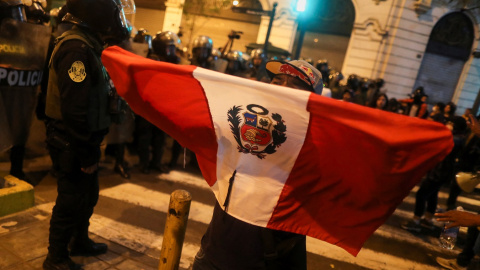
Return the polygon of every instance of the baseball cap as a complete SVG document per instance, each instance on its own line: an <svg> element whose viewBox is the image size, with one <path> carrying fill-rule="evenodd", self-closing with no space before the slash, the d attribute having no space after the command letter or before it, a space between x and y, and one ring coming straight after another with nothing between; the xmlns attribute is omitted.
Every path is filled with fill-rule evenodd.
<svg viewBox="0 0 480 270"><path fill-rule="evenodd" d="M303 60L293 60L288 62L273 60L266 63L267 73L272 80L274 76L280 74L284 74L296 77L300 79L312 87L313 92L321 95L323 87L323 82L321 73L314 67L307 62Z"/></svg>

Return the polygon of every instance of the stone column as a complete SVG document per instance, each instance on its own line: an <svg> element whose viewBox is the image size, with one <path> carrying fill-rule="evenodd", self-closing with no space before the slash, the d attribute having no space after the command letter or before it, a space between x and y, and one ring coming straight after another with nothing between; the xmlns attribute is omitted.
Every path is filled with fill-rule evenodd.
<svg viewBox="0 0 480 270"><path fill-rule="evenodd" d="M162 31L171 31L175 33L178 33L182 18L183 12L183 6L185 2L185 0L168 0L164 3L166 7L164 20L163 27Z"/></svg>

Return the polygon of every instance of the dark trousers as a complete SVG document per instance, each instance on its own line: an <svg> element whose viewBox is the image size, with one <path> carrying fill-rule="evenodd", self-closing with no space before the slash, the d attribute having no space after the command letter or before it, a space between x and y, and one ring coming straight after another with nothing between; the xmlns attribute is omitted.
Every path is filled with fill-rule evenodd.
<svg viewBox="0 0 480 270"><path fill-rule="evenodd" d="M173 140L172 150L172 154L171 159L169 163L169 167L171 168L175 167L178 161L178 158L180 154L181 148L182 148L180 144L175 140Z"/></svg>
<svg viewBox="0 0 480 270"><path fill-rule="evenodd" d="M143 118L141 117L137 117L136 128L137 137L138 141L138 153L141 166L146 166L150 165L160 167L163 154L163 148L165 140L165 133L161 130ZM151 164L150 164L150 146L152 155Z"/></svg>
<svg viewBox="0 0 480 270"><path fill-rule="evenodd" d="M19 145L15 145L11 148L10 153L10 161L11 163L10 174L17 177L23 177L23 164L25 153L25 146L26 145L23 144Z"/></svg>
<svg viewBox="0 0 480 270"><path fill-rule="evenodd" d="M126 143L118 143L114 144L108 144L105 150L105 154L108 155L115 157L115 164L122 165L124 165L125 155L125 151Z"/></svg>
<svg viewBox="0 0 480 270"><path fill-rule="evenodd" d="M53 209L50 224L49 246L48 250L50 255L57 258L64 258L68 256L68 243L72 240L79 242L83 242L88 240L88 233L89 221L99 197L99 189L98 176L97 172L90 174L86 174L81 171L80 164L74 154L68 151L59 151L50 147L50 151L59 157L59 172L56 203Z"/></svg>
<svg viewBox="0 0 480 270"><path fill-rule="evenodd" d="M462 191L457 182L454 178L450 186L449 196L447 200L447 210L454 210L456 207L456 202L458 197L461 193Z"/></svg>
<svg viewBox="0 0 480 270"><path fill-rule="evenodd" d="M442 185L442 182L433 180L430 178L426 178L421 184L419 189L416 194L416 198L414 214L415 216L422 217L425 211L425 210L430 213L435 213L437 205L438 198L438 194L439 190Z"/></svg>
<svg viewBox="0 0 480 270"><path fill-rule="evenodd" d="M457 257L457 262L460 266L464 266L464 267L468 266L470 262L475 255L474 249L475 243L479 234L479 231L477 227L469 227L467 232L467 236L466 240L465 245L462 251Z"/></svg>

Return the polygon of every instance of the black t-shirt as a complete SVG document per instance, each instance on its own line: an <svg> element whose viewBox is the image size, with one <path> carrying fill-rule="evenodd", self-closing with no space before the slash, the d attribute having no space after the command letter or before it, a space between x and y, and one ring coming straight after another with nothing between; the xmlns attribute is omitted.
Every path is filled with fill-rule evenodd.
<svg viewBox="0 0 480 270"><path fill-rule="evenodd" d="M202 248L208 260L220 269L230 270L261 269L266 269L265 262L265 249L263 231L265 230L272 234L273 241L275 246L282 246L280 253L277 260L282 269L306 269L306 240L305 236L287 232L267 229L246 223L231 216L223 210L216 201L212 220L202 240ZM287 243L283 246L281 243Z"/></svg>

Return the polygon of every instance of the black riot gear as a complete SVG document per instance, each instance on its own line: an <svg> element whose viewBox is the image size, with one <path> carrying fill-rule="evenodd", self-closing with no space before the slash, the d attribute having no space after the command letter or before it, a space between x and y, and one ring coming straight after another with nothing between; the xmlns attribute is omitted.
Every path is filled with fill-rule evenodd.
<svg viewBox="0 0 480 270"><path fill-rule="evenodd" d="M26 7L25 10L27 17L27 21L32 23L39 24L46 23L50 21L50 15L46 13L44 9L46 8L46 1L34 0L32 4L31 5Z"/></svg>
<svg viewBox="0 0 480 270"><path fill-rule="evenodd" d="M253 66L258 67L265 61L266 57L265 53L264 53L263 49L259 48L252 51L250 55L251 57L251 62Z"/></svg>
<svg viewBox="0 0 480 270"><path fill-rule="evenodd" d="M128 39L131 31L131 27L126 20L124 11L121 4L120 0L67 0L66 5L69 11L63 19L79 26L89 28L90 30L99 34L104 42L111 43L119 43L124 40Z"/></svg>
<svg viewBox="0 0 480 270"><path fill-rule="evenodd" d="M155 37L152 41L152 46L155 54L161 58L161 60L173 63L178 63L179 60L176 54L176 46L178 42L178 36L174 33L170 31L164 31L162 32L158 32Z"/></svg>
<svg viewBox="0 0 480 270"><path fill-rule="evenodd" d="M225 73L237 76L244 77L238 73L244 70L245 70L244 62L243 57L243 53L240 51L234 50L229 52L226 56L227 61L228 59L228 65Z"/></svg>
<svg viewBox="0 0 480 270"><path fill-rule="evenodd" d="M0 0L0 24L3 19L8 18L9 18L13 19L17 21L21 21L25 22L26 20L26 15L24 7L22 0Z"/></svg>
<svg viewBox="0 0 480 270"><path fill-rule="evenodd" d="M192 47L192 62L197 63L199 63L199 65L203 65L200 63L206 63L207 59L211 56L213 46L213 42L212 39L207 36L198 36L194 41Z"/></svg>
<svg viewBox="0 0 480 270"><path fill-rule="evenodd" d="M143 28L140 28L134 36L131 44L133 51L135 54L150 58L156 60L158 60L158 56L153 52L152 43L152 37L149 33L148 35L148 30Z"/></svg>
<svg viewBox="0 0 480 270"><path fill-rule="evenodd" d="M140 43L146 43L151 45L151 35L147 34L149 32L145 29L143 28L139 28L141 29L138 29L136 34L133 39L133 42Z"/></svg>
<svg viewBox="0 0 480 270"><path fill-rule="evenodd" d="M42 80L42 74L49 42L51 29L44 25L39 25L26 22L25 7L21 0L0 0L0 151L10 148L10 174L21 179L26 179L23 170L23 161L25 154L25 147L28 137L37 95L38 86Z"/></svg>

